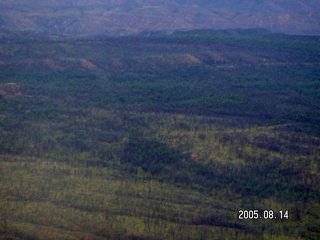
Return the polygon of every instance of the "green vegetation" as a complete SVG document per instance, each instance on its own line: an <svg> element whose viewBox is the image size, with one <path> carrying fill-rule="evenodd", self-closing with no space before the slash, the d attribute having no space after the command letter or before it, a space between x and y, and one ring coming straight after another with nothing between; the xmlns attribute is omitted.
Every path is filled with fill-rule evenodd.
<svg viewBox="0 0 320 240"><path fill-rule="evenodd" d="M204 31L178 32L168 36L109 38L73 38L54 36L34 36L31 32L22 37L17 33L2 34L0 42L0 238L9 239L318 239L320 235L320 164L320 93L319 82L320 45L318 37L289 36L261 31ZM289 211L288 219L255 219L237 219L241 210L259 210L263 216L264 210Z"/></svg>

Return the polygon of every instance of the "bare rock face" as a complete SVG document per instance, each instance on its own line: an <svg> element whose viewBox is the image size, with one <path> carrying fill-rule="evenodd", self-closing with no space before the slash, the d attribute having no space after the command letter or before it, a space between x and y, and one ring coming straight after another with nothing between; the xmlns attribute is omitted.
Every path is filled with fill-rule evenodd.
<svg viewBox="0 0 320 240"><path fill-rule="evenodd" d="M183 29L192 29L211 28L215 29L236 28L265 28L274 32L282 32L292 34L299 34L320 35L320 1L316 0L219 0L212 1L208 0L112 0L108 1L98 0L3 0L0 4L0 28L8 30L28 30L64 34L105 34L114 35L136 33L143 31L167 31Z"/></svg>

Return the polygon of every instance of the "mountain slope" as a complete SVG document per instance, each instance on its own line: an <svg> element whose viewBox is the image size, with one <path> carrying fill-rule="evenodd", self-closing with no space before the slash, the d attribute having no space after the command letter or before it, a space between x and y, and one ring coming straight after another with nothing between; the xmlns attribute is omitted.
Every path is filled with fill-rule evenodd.
<svg viewBox="0 0 320 240"><path fill-rule="evenodd" d="M311 34L316 35L320 34L320 2L313 0L309 1L299 0L286 1L282 0L232 0L224 1L190 0L186 1L178 0L167 0L163 1L157 0L113 0L109 1L95 0L71 0L67 1L55 0L46 1L34 0L29 1L21 0L5 0L0 3L0 25L1 29L46 31L52 33L73 34L116 34L137 33L145 30L152 31L210 28L218 29L227 28L266 28L272 31L294 34Z"/></svg>

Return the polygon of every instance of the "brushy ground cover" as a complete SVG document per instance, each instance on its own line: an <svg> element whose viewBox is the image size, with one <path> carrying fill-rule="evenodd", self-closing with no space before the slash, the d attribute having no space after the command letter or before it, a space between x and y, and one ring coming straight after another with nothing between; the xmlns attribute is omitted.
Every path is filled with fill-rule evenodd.
<svg viewBox="0 0 320 240"><path fill-rule="evenodd" d="M315 37L288 36L276 34L263 34L198 31L189 33L182 32L160 37L88 38L75 39L49 36L35 38L32 34L17 37L16 33L2 35L0 49L0 154L0 230L2 238L27 239L313 239L319 238L320 212L319 159L320 149L319 120L319 39ZM240 209L288 211L289 218L238 220Z"/></svg>

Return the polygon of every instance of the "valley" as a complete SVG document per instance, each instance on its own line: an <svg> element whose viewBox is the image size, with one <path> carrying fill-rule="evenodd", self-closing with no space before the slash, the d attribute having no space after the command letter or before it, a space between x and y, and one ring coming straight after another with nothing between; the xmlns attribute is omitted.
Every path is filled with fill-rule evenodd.
<svg viewBox="0 0 320 240"><path fill-rule="evenodd" d="M121 37L40 35L30 32L2 32L0 40L0 238L9 239L217 239L318 239L320 235L320 173L320 109L319 75L320 51L319 37L276 34L260 29L239 30L204 30L178 31L165 35L142 34ZM239 210L259 210L261 219L239 219ZM275 218L264 217L263 212L274 210ZM279 211L288 212L288 218L278 215Z"/></svg>

